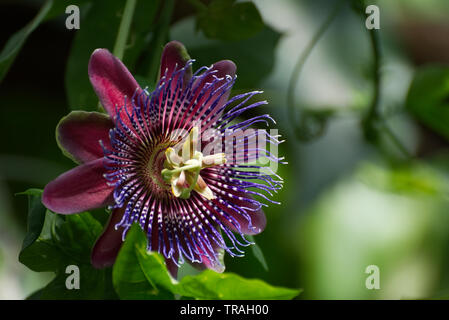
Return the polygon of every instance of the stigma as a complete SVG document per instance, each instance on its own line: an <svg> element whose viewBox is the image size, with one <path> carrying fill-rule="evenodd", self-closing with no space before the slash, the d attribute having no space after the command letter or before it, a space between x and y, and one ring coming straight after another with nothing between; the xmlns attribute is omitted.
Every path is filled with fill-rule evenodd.
<svg viewBox="0 0 449 320"><path fill-rule="evenodd" d="M164 168L161 172L164 181L171 186L171 190L174 196L184 199L189 199L193 190L205 198L209 200L215 199L215 195L200 175L202 169L221 165L226 163L225 153L220 153L204 156L198 149L199 135L198 127L193 127L190 131L188 136L185 141L178 144L173 147L168 147L165 152Z"/></svg>

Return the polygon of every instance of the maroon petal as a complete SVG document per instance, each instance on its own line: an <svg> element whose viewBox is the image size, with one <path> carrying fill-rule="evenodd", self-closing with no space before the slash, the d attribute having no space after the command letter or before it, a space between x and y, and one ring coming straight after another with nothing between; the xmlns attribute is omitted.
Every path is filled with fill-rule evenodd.
<svg viewBox="0 0 449 320"><path fill-rule="evenodd" d="M98 269L108 267L113 265L115 261L119 251L123 243L122 239L122 235L124 230L123 227L119 227L116 231L115 225L120 222L124 213L126 206L122 208L114 209L111 214L104 230L100 237L97 240L92 250L91 257L91 262L94 267Z"/></svg>
<svg viewBox="0 0 449 320"><path fill-rule="evenodd" d="M89 77L93 87L103 106L112 118L115 118L116 112L116 106L119 108L125 104L125 95L129 99L131 99L135 93L140 94L142 90L132 75L120 60L115 57L106 49L96 49L93 53L90 59L88 69Z"/></svg>
<svg viewBox="0 0 449 320"><path fill-rule="evenodd" d="M161 58L161 62L160 77L166 75L167 79L171 77L174 71L183 68L190 59L190 57L186 49L183 44L177 41L171 41L165 45ZM192 69L193 68L189 67L184 74L184 84L188 83L192 76Z"/></svg>
<svg viewBox="0 0 449 320"><path fill-rule="evenodd" d="M222 60L212 65L212 70L216 70L217 72L210 75L209 75L203 79L204 83L213 81L215 76L219 78L224 78L228 75L229 76L234 77L236 73L236 65L230 60ZM220 98L220 103L219 101L218 105L221 106L226 102L229 96L230 90L229 90ZM218 87L225 83L225 80L219 81L216 87Z"/></svg>
<svg viewBox="0 0 449 320"><path fill-rule="evenodd" d="M220 110L227 101L229 97L230 92L230 88L223 93L220 89L211 98L208 103L201 105L203 110L200 111L200 115L204 114L208 109L213 108L208 114L210 114L202 121L209 124L202 127L202 131L207 129L216 121L222 116L223 110ZM225 84L228 80L225 80L226 76L234 77L236 73L236 66L233 61L227 60L222 60L212 65L212 70L216 70L216 72L196 81L201 81L202 85L209 83L213 81L215 76L219 78L224 78L220 81L215 85L215 89L220 87ZM213 107L212 105L219 97L219 101ZM205 94L204 97L208 97Z"/></svg>
<svg viewBox="0 0 449 320"><path fill-rule="evenodd" d="M108 116L104 114L95 112L73 111L59 122L56 131L56 138L59 146L65 155L80 163L85 163L103 157L103 150L99 142L101 140L105 147L110 149L110 144L109 131L114 125Z"/></svg>
<svg viewBox="0 0 449 320"><path fill-rule="evenodd" d="M165 258L165 261L167 269L171 275L174 279L177 279L178 270L178 266L174 263L172 259L169 259ZM176 260L178 256L178 255L176 253L175 258Z"/></svg>
<svg viewBox="0 0 449 320"><path fill-rule="evenodd" d="M234 77L236 73L236 66L234 62L230 60L222 60L217 62L212 66L212 70L217 70L217 73L215 73L216 76L222 78L220 77L224 77L227 75ZM209 82L214 79L212 75L211 75L207 77L206 76L206 81Z"/></svg>
<svg viewBox="0 0 449 320"><path fill-rule="evenodd" d="M195 262L191 262L187 260L192 266L199 270L211 269L219 273L220 273L224 272L225 268L224 264L222 261L218 261L214 259L211 259L207 256L220 255L219 250L223 250L216 245L217 244L211 243L214 252L208 252L208 255L201 255L202 262L201 263ZM204 251L201 247L197 246L196 250L201 253L204 253ZM211 250L209 249L205 249L209 251ZM205 248L207 248L206 245Z"/></svg>
<svg viewBox="0 0 449 320"><path fill-rule="evenodd" d="M55 212L65 214L79 213L83 211L107 206L114 203L112 192L115 187L107 185L106 180L103 176L105 169L103 165L103 159L98 159L76 167L76 168L64 173L57 178L46 185L42 197L43 204L49 209Z"/></svg>

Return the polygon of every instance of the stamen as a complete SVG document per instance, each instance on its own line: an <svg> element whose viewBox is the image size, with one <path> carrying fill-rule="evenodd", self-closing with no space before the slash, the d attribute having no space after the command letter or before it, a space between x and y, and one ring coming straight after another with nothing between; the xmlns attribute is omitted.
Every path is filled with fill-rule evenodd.
<svg viewBox="0 0 449 320"><path fill-rule="evenodd" d="M148 240L147 249L157 251L178 266L184 259L201 264L207 262L220 272L225 268L221 263L220 252L226 251L232 256L243 256L243 251L239 247L252 244L242 236L246 231L261 232L254 219L265 204L262 200L273 202L270 197L282 187L283 181L271 168L248 164L262 157L282 163L283 158L278 158L262 145L258 145L259 130L244 136L243 131L250 126L259 122L267 123L273 119L268 115L259 115L240 122L235 120L245 112L268 103L264 101L247 104L260 90L242 94L229 99L222 99L228 94L236 80L236 76L218 76L218 71L211 67L202 67L185 83L185 76L193 61L189 60L182 68L176 67L170 75L167 68L153 92L146 90L136 90L132 96L126 98L123 105L116 105L115 127L109 131L110 148L99 142L104 152L105 181L114 188L115 205L109 208L125 208L123 217L116 226L124 229L123 238L133 222L138 222L147 233ZM225 153L203 154L200 149L202 145L198 132L205 132L210 128L216 129L211 137L226 142ZM265 130L264 135L267 144L276 146L281 142L278 135L270 135ZM228 143L226 137L231 137L234 142ZM185 130L191 130L185 139ZM217 145L214 150L224 151Z"/></svg>
<svg viewBox="0 0 449 320"><path fill-rule="evenodd" d="M214 199L215 195L201 176L200 171L205 168L225 164L226 160L224 153L209 155L204 157L202 153L196 150L198 145L198 128L193 126L186 140L182 145L182 149L178 146L167 148L165 152L166 158L164 164L164 168L161 172L162 177L166 183L171 185L173 195L185 199L189 199L192 189L208 200ZM181 149L182 156L177 154L176 149Z"/></svg>

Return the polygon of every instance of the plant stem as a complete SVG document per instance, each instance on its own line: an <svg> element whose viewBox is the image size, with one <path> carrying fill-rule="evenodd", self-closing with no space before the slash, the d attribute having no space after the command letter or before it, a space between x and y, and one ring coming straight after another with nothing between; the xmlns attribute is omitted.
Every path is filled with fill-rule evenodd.
<svg viewBox="0 0 449 320"><path fill-rule="evenodd" d="M118 59L123 60L124 53L129 32L132 20L133 15L137 0L127 0L122 17L116 39L113 50L113 55L117 57ZM98 102L97 108L100 112L104 112L104 109L100 102Z"/></svg>
<svg viewBox="0 0 449 320"><path fill-rule="evenodd" d="M163 6L161 14L161 19L158 27L156 28L154 38L152 41L152 46L155 51L151 60L149 69L148 74L148 79L151 81L155 81L159 70L159 66L160 58L162 51L162 47L166 38L168 37L168 32L170 24L175 2L175 0L165 0Z"/></svg>
<svg viewBox="0 0 449 320"><path fill-rule="evenodd" d="M119 28L115 44L113 50L113 55L117 57L118 59L122 60L123 58L127 40L136 4L137 0L127 0L125 6L121 22Z"/></svg>
<svg viewBox="0 0 449 320"><path fill-rule="evenodd" d="M291 123L292 127L296 129L298 128L295 105L294 101L295 97L295 89L297 85L299 77L305 63L312 51L315 46L336 17L344 1L340 0L335 5L326 19L314 35L301 54L298 59L291 76L288 87L287 96L288 117Z"/></svg>
<svg viewBox="0 0 449 320"><path fill-rule="evenodd" d="M373 55L372 78L373 76L373 96L367 113L362 123L365 132L365 136L367 139L378 143L377 139L380 128L381 128L389 139L406 158L413 157L410 153L386 122L386 120L379 109L380 103L382 81L380 68L381 64L381 52L379 36L379 30L371 29L369 32L369 37Z"/></svg>
<svg viewBox="0 0 449 320"><path fill-rule="evenodd" d="M382 120L382 126L386 134L390 139L390 140L397 148L406 158L412 158L412 156L405 146L404 146L400 140L392 130L387 124L385 120Z"/></svg>
<svg viewBox="0 0 449 320"><path fill-rule="evenodd" d="M369 36L373 54L373 64L372 68L373 86L373 96L368 112L364 121L368 122L374 121L380 117L379 109L379 105L381 93L381 81L380 64L381 56L380 45L379 41L378 30L374 29L369 30Z"/></svg>

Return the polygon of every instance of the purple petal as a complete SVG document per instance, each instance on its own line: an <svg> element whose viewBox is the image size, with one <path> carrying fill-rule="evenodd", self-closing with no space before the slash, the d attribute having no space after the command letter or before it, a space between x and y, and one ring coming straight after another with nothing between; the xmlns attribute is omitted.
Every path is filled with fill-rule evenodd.
<svg viewBox="0 0 449 320"><path fill-rule="evenodd" d="M46 185L42 197L43 204L49 209L57 213L68 214L77 213L88 210L112 205L114 202L112 193L115 187L108 185L103 175L106 171L103 165L103 159L98 159L76 167L69 171L64 173Z"/></svg>

